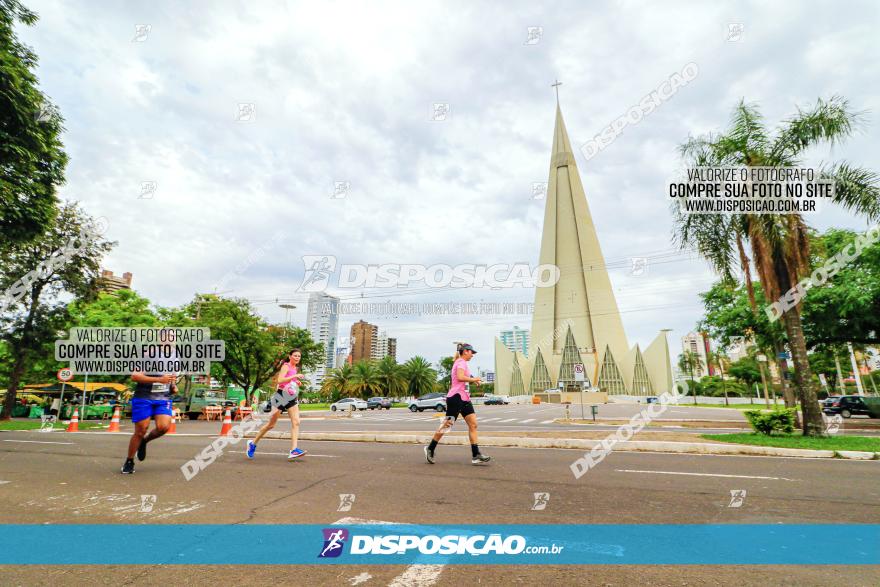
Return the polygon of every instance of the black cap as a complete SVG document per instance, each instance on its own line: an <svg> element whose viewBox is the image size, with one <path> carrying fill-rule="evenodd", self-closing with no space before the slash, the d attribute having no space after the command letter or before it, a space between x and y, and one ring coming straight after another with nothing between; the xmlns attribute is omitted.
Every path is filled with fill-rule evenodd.
<svg viewBox="0 0 880 587"><path fill-rule="evenodd" d="M475 354L478 352L469 344L463 344L461 347L461 351L470 350Z"/></svg>

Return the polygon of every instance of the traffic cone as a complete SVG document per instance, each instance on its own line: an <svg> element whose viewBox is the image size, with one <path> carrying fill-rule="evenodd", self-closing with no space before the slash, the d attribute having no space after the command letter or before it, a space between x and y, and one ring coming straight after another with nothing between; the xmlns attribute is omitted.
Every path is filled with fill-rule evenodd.
<svg viewBox="0 0 880 587"><path fill-rule="evenodd" d="M172 434L176 433L176 412L172 412L172 419L171 424L166 434Z"/></svg>
<svg viewBox="0 0 880 587"><path fill-rule="evenodd" d="M110 432L120 432L120 407L116 406L112 417L110 425L107 431Z"/></svg>
<svg viewBox="0 0 880 587"><path fill-rule="evenodd" d="M78 432L78 423L79 421L78 412L75 408L73 411L72 417L66 430L66 432Z"/></svg>
<svg viewBox="0 0 880 587"><path fill-rule="evenodd" d="M225 414L220 433L220 436L228 436L232 427L231 412L228 408L225 413Z"/></svg>

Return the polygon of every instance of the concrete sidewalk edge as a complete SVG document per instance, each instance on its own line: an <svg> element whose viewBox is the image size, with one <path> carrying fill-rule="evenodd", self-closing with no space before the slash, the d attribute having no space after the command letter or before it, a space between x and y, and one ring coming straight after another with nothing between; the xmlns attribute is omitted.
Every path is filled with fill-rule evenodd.
<svg viewBox="0 0 880 587"><path fill-rule="evenodd" d="M629 452L656 452L692 454L739 455L815 458L838 458L858 460L869 460L880 459L880 453L856 451L842 451L799 449L720 443L700 443L661 441L619 441L614 446L614 450ZM570 449L588 451L601 444L601 440L582 439L494 437L486 436L480 438L479 445L484 446L526 448ZM428 444L433 434L338 433L324 433L304 432L299 435L299 440L326 441L371 442L410 444ZM469 443L467 436L446 436L443 440L443 444L464 445ZM290 438L290 433L269 431L265 437L280 439ZM252 432L248 437L256 436Z"/></svg>

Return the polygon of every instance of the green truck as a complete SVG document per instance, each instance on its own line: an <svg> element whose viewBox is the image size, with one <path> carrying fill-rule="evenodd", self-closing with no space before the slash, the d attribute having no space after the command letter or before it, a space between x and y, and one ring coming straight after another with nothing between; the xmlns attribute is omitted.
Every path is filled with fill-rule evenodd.
<svg viewBox="0 0 880 587"><path fill-rule="evenodd" d="M211 389L205 386L193 385L188 394L176 395L173 402L174 407L178 409L191 420L197 419L206 406L218 406L235 411L244 397L244 390L236 387L229 387L225 392L221 389Z"/></svg>

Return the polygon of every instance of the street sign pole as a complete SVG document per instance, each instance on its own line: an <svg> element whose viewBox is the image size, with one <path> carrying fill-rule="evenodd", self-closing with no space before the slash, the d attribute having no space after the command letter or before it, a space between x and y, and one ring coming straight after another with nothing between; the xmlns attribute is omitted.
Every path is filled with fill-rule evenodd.
<svg viewBox="0 0 880 587"><path fill-rule="evenodd" d="M85 414L86 396L88 377L88 373L85 373L85 379L83 391L81 415L80 419L83 421L85 420Z"/></svg>

